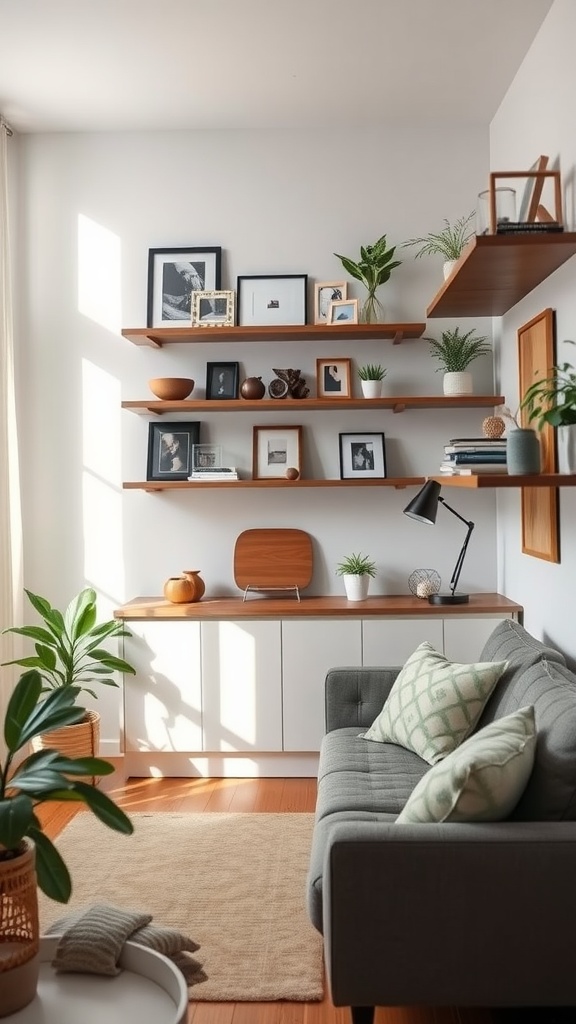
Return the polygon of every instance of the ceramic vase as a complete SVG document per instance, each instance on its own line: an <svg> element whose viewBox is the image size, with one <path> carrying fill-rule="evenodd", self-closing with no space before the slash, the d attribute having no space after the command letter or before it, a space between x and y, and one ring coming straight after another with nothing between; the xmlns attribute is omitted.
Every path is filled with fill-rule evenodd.
<svg viewBox="0 0 576 1024"><path fill-rule="evenodd" d="M169 578L165 583L163 589L164 596L166 600L172 603L187 603L193 601L194 588L188 579L183 576Z"/></svg>
<svg viewBox="0 0 576 1024"><path fill-rule="evenodd" d="M199 574L200 570L183 570L183 576L191 585L194 594L188 599L192 602L199 601L203 596L205 592L205 583Z"/></svg>
<svg viewBox="0 0 576 1024"><path fill-rule="evenodd" d="M539 438L535 430L528 428L518 428L510 432L507 441L507 470L509 475L522 475L539 474L541 466L541 459Z"/></svg>
<svg viewBox="0 0 576 1024"><path fill-rule="evenodd" d="M368 593L370 576L367 574L358 575L354 574L343 574L344 585L346 592L347 601L362 601L366 600Z"/></svg>
<svg viewBox="0 0 576 1024"><path fill-rule="evenodd" d="M558 427L557 434L557 445L558 467L559 473L573 474L576 473L576 424L572 424Z"/></svg>
<svg viewBox="0 0 576 1024"><path fill-rule="evenodd" d="M368 399L372 399L381 397L383 380L361 380L363 396Z"/></svg>
<svg viewBox="0 0 576 1024"><path fill-rule="evenodd" d="M454 372L445 373L443 379L443 393L446 395L465 395L473 393L472 374L468 371Z"/></svg>
<svg viewBox="0 0 576 1024"><path fill-rule="evenodd" d="M443 275L445 280L450 276L455 266L458 261L456 260L446 260L443 265Z"/></svg>

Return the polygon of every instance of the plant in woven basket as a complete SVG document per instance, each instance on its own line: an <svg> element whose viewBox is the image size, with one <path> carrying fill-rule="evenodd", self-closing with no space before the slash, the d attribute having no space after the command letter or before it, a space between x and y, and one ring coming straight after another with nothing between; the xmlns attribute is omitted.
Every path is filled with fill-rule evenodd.
<svg viewBox="0 0 576 1024"><path fill-rule="evenodd" d="M432 356L440 361L440 365L435 372L456 373L464 372L471 363L479 357L490 352L491 348L487 338L483 336L474 337L475 333L474 327L462 335L458 327L442 332L441 341L431 338L424 338L429 342Z"/></svg>

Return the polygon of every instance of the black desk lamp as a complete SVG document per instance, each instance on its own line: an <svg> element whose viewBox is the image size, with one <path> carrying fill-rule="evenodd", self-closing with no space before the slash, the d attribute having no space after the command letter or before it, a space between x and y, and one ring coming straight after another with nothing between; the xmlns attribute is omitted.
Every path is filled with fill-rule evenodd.
<svg viewBox="0 0 576 1024"><path fill-rule="evenodd" d="M448 504L440 494L441 486L437 481L429 480L404 510L404 514L411 518L429 525L435 525L438 506L439 502L466 525L468 529L451 578L449 594L436 593L428 597L429 603L439 605L463 604L469 602L469 595L455 592L464 560L471 534L474 528L474 523L465 519Z"/></svg>

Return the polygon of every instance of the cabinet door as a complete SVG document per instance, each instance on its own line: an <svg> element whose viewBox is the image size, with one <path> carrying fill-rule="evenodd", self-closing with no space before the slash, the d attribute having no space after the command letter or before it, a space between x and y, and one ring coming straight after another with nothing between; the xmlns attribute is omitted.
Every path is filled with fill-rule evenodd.
<svg viewBox="0 0 576 1024"><path fill-rule="evenodd" d="M211 621L202 623L202 658L204 751L280 751L282 746L281 696L280 622L261 620L257 621Z"/></svg>
<svg viewBox="0 0 576 1024"><path fill-rule="evenodd" d="M129 627L132 637L125 639L125 657L136 669L136 676L126 675L124 681L124 715L125 749L129 751L200 751L202 747L202 722L200 666L200 635L199 622L130 622Z"/></svg>
<svg viewBox="0 0 576 1024"><path fill-rule="evenodd" d="M284 751L318 751L325 731L324 698L324 681L328 670L337 666L361 666L361 620L290 620L282 621L283 712L284 716Z"/></svg>
<svg viewBox="0 0 576 1024"><path fill-rule="evenodd" d="M471 663L479 660L481 652L486 641L496 626L501 622L503 617L458 617L444 619L445 654L450 660L463 663Z"/></svg>
<svg viewBox="0 0 576 1024"><path fill-rule="evenodd" d="M439 653L444 650L442 618L427 618L423 616L418 618L394 619L365 619L362 624L363 646L363 665L371 667L378 666L401 666L420 644L428 640Z"/></svg>

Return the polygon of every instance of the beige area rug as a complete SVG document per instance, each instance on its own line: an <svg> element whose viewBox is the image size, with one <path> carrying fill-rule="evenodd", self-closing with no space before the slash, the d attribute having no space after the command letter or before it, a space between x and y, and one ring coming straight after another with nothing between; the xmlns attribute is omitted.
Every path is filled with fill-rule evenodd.
<svg viewBox="0 0 576 1024"><path fill-rule="evenodd" d="M188 989L193 1001L316 1001L323 997L322 939L306 918L305 887L314 815L306 813L131 813L135 833L125 837L105 827L88 812L80 812L55 841L71 873L73 890L69 905L58 904L39 893L41 930L72 911L100 901L153 914L153 923L177 928L201 945L194 957L201 962L209 979Z"/></svg>

